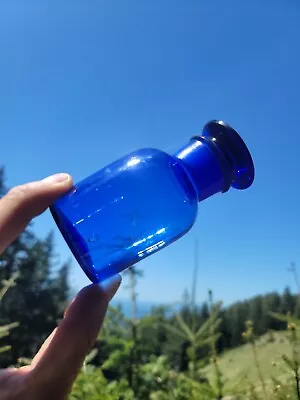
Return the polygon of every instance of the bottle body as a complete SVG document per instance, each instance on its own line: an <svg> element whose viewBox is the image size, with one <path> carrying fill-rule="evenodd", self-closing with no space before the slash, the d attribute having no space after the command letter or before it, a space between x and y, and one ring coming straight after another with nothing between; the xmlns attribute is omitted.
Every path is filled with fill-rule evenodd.
<svg viewBox="0 0 300 400"><path fill-rule="evenodd" d="M100 281L119 272L173 242L186 233L192 226L196 218L198 202L196 190L181 160L162 151L154 149L143 149L123 157L77 184L70 192L62 197L51 207L51 211L58 226L77 260L92 282Z"/></svg>
<svg viewBox="0 0 300 400"><path fill-rule="evenodd" d="M218 193L225 193L231 188L243 190L251 186L254 179L254 164L250 153L245 143L234 129L222 121L214 120L205 125L200 136L194 136L173 156L157 149L142 149L125 156L80 182L68 193L56 201L50 208L56 222L71 251L90 280L95 283L103 280L123 270L177 240L191 228L196 218L198 203Z"/></svg>

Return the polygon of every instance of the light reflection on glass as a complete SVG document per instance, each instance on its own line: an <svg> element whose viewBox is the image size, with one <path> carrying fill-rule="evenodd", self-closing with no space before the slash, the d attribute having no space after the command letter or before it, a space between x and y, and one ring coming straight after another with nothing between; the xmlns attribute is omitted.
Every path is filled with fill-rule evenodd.
<svg viewBox="0 0 300 400"><path fill-rule="evenodd" d="M85 221L86 218L90 218L96 214L103 210L103 208L100 208L96 210L92 213L86 216L88 217L84 218L83 218L77 221L73 224L73 226L77 225ZM116 203L124 199L124 196L121 196L116 198L110 203Z"/></svg>
<svg viewBox="0 0 300 400"><path fill-rule="evenodd" d="M146 241L146 239L144 238L140 240L135 242L132 246L133 247L135 247L142 243Z"/></svg>
<svg viewBox="0 0 300 400"><path fill-rule="evenodd" d="M147 238L144 238L133 243L133 245L128 248L130 248L135 247L143 243L147 240L148 240L152 239L155 235L159 235L165 232L166 230L166 228L162 228L160 229L154 234L148 235Z"/></svg>
<svg viewBox="0 0 300 400"><path fill-rule="evenodd" d="M164 232L165 232L166 228L163 228L159 230L155 233L159 235L160 234Z"/></svg>
<svg viewBox="0 0 300 400"><path fill-rule="evenodd" d="M140 163L141 160L140 159L136 157L132 157L127 163L127 167L131 167L137 165L139 163Z"/></svg>
<svg viewBox="0 0 300 400"><path fill-rule="evenodd" d="M180 159L184 158L194 151L197 147L202 146L202 142L201 142L197 140L194 142L189 146L178 153L177 156Z"/></svg>

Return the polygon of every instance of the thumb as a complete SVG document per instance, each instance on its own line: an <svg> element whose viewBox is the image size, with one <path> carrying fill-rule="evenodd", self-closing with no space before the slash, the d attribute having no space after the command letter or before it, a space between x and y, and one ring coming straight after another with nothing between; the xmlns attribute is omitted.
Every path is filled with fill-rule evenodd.
<svg viewBox="0 0 300 400"><path fill-rule="evenodd" d="M69 174L56 174L40 181L28 183L14 188L9 191L7 195L0 200L0 254L8 245L15 240L18 235L23 231L30 220L40 214L56 200L60 196L72 188L72 180Z"/></svg>
<svg viewBox="0 0 300 400"><path fill-rule="evenodd" d="M44 394L44 398L63 398L70 388L86 356L91 349L97 337L103 321L107 308L109 302L116 292L121 282L121 276L117 275L97 285L91 285L83 289L76 297L70 305L65 314L65 316L57 328L46 341L32 362L32 375L35 379L38 387Z"/></svg>

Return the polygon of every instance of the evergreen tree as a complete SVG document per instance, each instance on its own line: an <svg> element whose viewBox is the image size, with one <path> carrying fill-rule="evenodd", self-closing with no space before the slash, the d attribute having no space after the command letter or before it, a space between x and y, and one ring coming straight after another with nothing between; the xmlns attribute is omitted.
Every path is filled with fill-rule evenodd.
<svg viewBox="0 0 300 400"><path fill-rule="evenodd" d="M264 333L268 331L269 330L277 330L284 329L286 325L282 322L275 319L270 316L270 312L279 312L280 308L281 300L280 296L277 292L273 292L262 297L262 312L263 318L262 325L263 329L262 332Z"/></svg>
<svg viewBox="0 0 300 400"><path fill-rule="evenodd" d="M297 319L300 319L300 302L299 295L298 295L296 300L296 304L295 308L294 315Z"/></svg>
<svg viewBox="0 0 300 400"><path fill-rule="evenodd" d="M209 310L208 303L206 302L204 302L200 308L199 317L199 323L200 325L206 321L209 317Z"/></svg>
<svg viewBox="0 0 300 400"><path fill-rule="evenodd" d="M3 195L6 193L5 180L5 172L3 167L0 167L0 198L4 196Z"/></svg>
<svg viewBox="0 0 300 400"><path fill-rule="evenodd" d="M281 299L280 312L281 314L285 314L289 313L294 314L296 302L295 296L292 295L289 287L286 287L284 291Z"/></svg>
<svg viewBox="0 0 300 400"><path fill-rule="evenodd" d="M252 321L254 325L256 330L256 334L259 335L263 334L265 331L265 324L264 319L267 315L263 315L262 308L262 296L255 296L251 301L249 305L249 311L248 318Z"/></svg>

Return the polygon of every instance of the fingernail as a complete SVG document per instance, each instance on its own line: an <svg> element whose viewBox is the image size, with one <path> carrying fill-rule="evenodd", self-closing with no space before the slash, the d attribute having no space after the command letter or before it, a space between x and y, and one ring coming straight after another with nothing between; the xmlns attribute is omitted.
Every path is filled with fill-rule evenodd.
<svg viewBox="0 0 300 400"><path fill-rule="evenodd" d="M60 173L58 174L52 175L43 179L42 182L47 183L55 184L59 184L67 182L71 179L70 175L65 173Z"/></svg>
<svg viewBox="0 0 300 400"><path fill-rule="evenodd" d="M110 278L99 283L98 285L107 295L109 299L109 301L111 300L117 291L121 283L122 279L121 275L119 274L116 275Z"/></svg>

